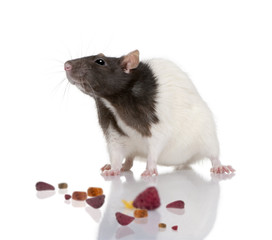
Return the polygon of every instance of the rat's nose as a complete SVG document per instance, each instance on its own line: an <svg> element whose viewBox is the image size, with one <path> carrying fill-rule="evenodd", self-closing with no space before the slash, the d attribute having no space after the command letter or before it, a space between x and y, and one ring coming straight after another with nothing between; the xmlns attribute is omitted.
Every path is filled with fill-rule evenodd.
<svg viewBox="0 0 272 240"><path fill-rule="evenodd" d="M64 67L65 71L69 71L73 68L72 67L71 63L67 62L64 64Z"/></svg>

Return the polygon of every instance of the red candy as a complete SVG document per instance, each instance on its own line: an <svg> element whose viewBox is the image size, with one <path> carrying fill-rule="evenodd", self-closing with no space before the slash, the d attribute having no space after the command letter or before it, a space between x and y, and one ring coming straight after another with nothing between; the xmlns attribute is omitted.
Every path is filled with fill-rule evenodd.
<svg viewBox="0 0 272 240"><path fill-rule="evenodd" d="M47 183L43 182L37 182L36 185L36 190L38 191L51 190L55 190L54 186L51 185Z"/></svg>
<svg viewBox="0 0 272 240"><path fill-rule="evenodd" d="M178 226L176 225L171 227L173 228L172 229L176 231L178 230Z"/></svg>
<svg viewBox="0 0 272 240"><path fill-rule="evenodd" d="M104 203L105 195L99 195L99 196L91 198L89 198L86 200L87 204L93 207L93 208L97 208L96 209L101 207Z"/></svg>
<svg viewBox="0 0 272 240"><path fill-rule="evenodd" d="M116 218L119 224L124 226L129 224L136 218L120 213L121 212L116 212Z"/></svg>
<svg viewBox="0 0 272 240"><path fill-rule="evenodd" d="M133 202L133 206L136 208L151 210L153 210L159 207L160 205L160 197L159 197L157 189L154 187L149 187L137 196L136 198Z"/></svg>
<svg viewBox="0 0 272 240"><path fill-rule="evenodd" d="M64 195L64 196L66 200L67 200L71 199L71 195L67 194Z"/></svg>
<svg viewBox="0 0 272 240"><path fill-rule="evenodd" d="M183 201L179 200L172 202L167 205L166 208L178 208L183 209L185 204L184 203Z"/></svg>

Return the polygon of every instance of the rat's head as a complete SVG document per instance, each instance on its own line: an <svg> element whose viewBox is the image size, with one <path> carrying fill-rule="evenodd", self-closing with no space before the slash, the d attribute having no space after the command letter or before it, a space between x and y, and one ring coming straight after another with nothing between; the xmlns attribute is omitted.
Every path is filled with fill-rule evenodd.
<svg viewBox="0 0 272 240"><path fill-rule="evenodd" d="M129 83L131 76L131 70L138 67L139 61L139 52L140 51L136 50L128 54L119 58L107 57L102 54L86 57L81 58L68 61L64 64L64 68L66 72L67 77L70 83L77 86L80 90L87 94L92 96L94 95L103 97L118 93L124 89Z"/></svg>

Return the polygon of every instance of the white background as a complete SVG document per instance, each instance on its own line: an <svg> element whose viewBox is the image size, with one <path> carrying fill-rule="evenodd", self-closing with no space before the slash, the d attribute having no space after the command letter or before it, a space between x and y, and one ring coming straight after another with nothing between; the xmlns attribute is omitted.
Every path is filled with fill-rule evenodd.
<svg viewBox="0 0 272 240"><path fill-rule="evenodd" d="M125 0L105 1L44 1L14 1L0 2L0 82L0 159L1 163L0 172L0 239L111 239L101 234L108 231L112 239L132 230L134 234L120 239L227 239L271 239L270 217L271 213L271 156L272 116L271 112L272 70L272 8L269 1L259 0L157 1L131 1ZM210 182L209 163L203 163L190 170L178 173L171 173L172 169L159 167L160 177L152 182L142 182L139 176L146 165L136 162L133 172L137 183L126 184L124 177L113 181L105 181L100 175L100 169L108 160L105 141L98 124L94 101L74 87L68 85L63 69L63 63L68 59L101 53L111 56L120 56L136 49L140 50L141 58L162 57L175 61L188 74L215 115L221 147L221 159L238 170L234 178L216 183L214 179ZM131 198L147 186L154 184L158 187L163 205L170 201L170 195L176 193L187 198L188 211L178 218L180 222L180 231L175 233L169 228L164 232L153 232L145 235L145 226L134 223L124 230L117 227L114 217L114 211L122 211L121 198ZM75 190L85 190L90 186L103 186L106 196L106 204L98 211L83 207L71 207L72 203L64 203L63 196L57 189L54 195L45 199L36 194L35 183L41 180L56 185L63 180L69 184L69 193ZM169 222L172 217L161 207L150 219L159 213L161 221ZM202 213L197 211L202 204L207 211ZM194 176L196 170L202 177ZM107 220L114 223L107 226Z"/></svg>

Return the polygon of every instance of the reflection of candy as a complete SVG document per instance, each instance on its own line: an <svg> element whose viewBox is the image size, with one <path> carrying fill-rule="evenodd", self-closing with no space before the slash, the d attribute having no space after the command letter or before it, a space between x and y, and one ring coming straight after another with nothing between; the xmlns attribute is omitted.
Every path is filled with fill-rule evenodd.
<svg viewBox="0 0 272 240"><path fill-rule="evenodd" d="M129 224L136 218L120 213L121 212L116 212L116 218L119 224L124 226Z"/></svg>
<svg viewBox="0 0 272 240"><path fill-rule="evenodd" d="M105 195L101 195L96 197L90 198L89 198L86 200L87 204L93 207L94 208L100 208L104 203Z"/></svg>
<svg viewBox="0 0 272 240"><path fill-rule="evenodd" d="M116 239L119 239L124 238L132 234L134 234L134 231L128 226L122 226L118 228L116 232L116 236L115 234Z"/></svg>
<svg viewBox="0 0 272 240"><path fill-rule="evenodd" d="M167 205L166 208L182 208L180 209L184 208L184 204L185 205L183 201L179 200L172 202Z"/></svg>

